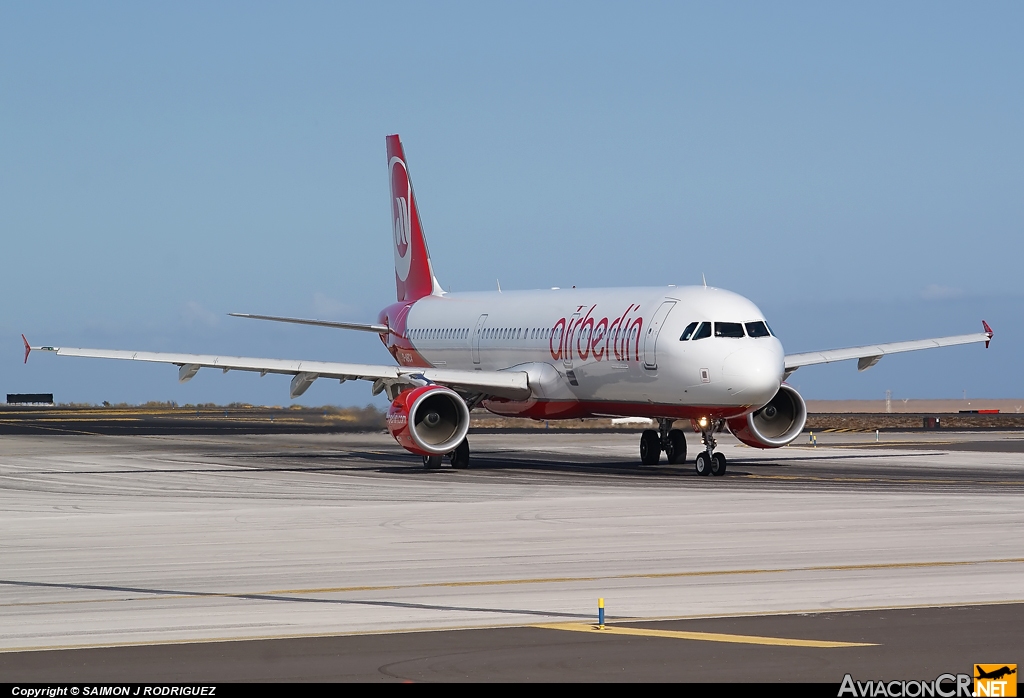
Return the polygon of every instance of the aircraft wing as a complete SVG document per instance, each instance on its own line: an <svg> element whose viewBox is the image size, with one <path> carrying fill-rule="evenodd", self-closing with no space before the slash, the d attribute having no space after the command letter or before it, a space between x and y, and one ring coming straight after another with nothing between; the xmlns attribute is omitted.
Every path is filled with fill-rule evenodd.
<svg viewBox="0 0 1024 698"><path fill-rule="evenodd" d="M216 368L226 372L233 370L293 375L290 390L291 398L300 397L317 378L374 381L373 394L377 394L389 386L402 385L414 386L435 383L457 389L512 399L523 399L531 395L527 373L519 371L476 371L328 362L190 354L41 346L32 347L25 339L25 361L31 350L46 351L62 356L127 360L172 364L179 367L179 382L187 382L202 368Z"/></svg>
<svg viewBox="0 0 1024 698"><path fill-rule="evenodd" d="M785 356L785 368L787 376L797 369L803 366L854 359L858 359L858 370L863 371L875 365L884 355L940 347L982 342L987 346L993 336L993 332L987 322L982 321L985 332L980 333L891 343L795 354Z"/></svg>

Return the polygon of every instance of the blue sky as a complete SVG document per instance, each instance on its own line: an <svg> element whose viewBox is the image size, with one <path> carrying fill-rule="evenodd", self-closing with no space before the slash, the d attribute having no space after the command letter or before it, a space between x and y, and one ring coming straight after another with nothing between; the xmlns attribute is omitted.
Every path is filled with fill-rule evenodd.
<svg viewBox="0 0 1024 698"><path fill-rule="evenodd" d="M419 4L96 3L62 4L1 2L0 7L0 198L6 300L0 315L0 392L51 391L62 401L287 402L287 378L204 372L181 387L172 368L38 356L22 367L19 332L38 343L381 362L389 360L375 336L227 319L231 310L368 321L394 297L384 136L397 131L404 139L437 275L452 290L584 286L709 283L744 294L762 306L789 352L977 331L984 316L998 333L989 351L974 346L889 358L862 375L850 364L802 369L792 380L809 398L939 397L1023 395L1020 264L1024 256L1024 47L1019 39L1024 10L1020 4L885 3ZM364 404L370 400L367 386L320 381L300 401L306 404Z"/></svg>

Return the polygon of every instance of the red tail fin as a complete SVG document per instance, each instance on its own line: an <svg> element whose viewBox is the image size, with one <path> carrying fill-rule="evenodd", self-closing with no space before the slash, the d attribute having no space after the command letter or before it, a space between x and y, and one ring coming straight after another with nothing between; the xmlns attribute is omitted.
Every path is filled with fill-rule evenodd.
<svg viewBox="0 0 1024 698"><path fill-rule="evenodd" d="M397 294L399 301L411 301L441 291L434 278L402 145L398 135L390 135L386 138L390 185Z"/></svg>

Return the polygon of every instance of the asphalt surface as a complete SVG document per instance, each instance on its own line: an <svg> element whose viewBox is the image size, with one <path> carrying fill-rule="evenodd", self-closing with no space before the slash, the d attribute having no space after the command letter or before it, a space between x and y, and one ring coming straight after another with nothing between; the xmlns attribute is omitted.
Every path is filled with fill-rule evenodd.
<svg viewBox="0 0 1024 698"><path fill-rule="evenodd" d="M577 632L537 627L500 628L354 636L315 637L194 644L157 645L0 654L0 680L8 682L72 682L206 683L252 681L325 682L360 681L477 681L818 682L839 684L847 672L858 680L932 680L944 673L972 673L974 663L1017 662L1024 654L1020 630L1024 616L1024 604L857 611L853 612L609 624L606 632ZM613 634L612 629L696 632L773 639L828 639L866 646L820 648Z"/></svg>
<svg viewBox="0 0 1024 698"><path fill-rule="evenodd" d="M730 466L725 477L698 477L689 465L638 466L636 436L617 434L474 434L472 469L427 471L382 434L223 436L11 436L0 442L0 681L353 680L722 680L839 681L848 670L858 678L929 678L946 671L968 671L972 662L1017 662L1024 593L1024 466L1018 434L933 434L820 434L817 442L762 453L721 438ZM874 643L867 647L818 647L717 641L703 637L588 632L599 596L606 599L611 627Z"/></svg>

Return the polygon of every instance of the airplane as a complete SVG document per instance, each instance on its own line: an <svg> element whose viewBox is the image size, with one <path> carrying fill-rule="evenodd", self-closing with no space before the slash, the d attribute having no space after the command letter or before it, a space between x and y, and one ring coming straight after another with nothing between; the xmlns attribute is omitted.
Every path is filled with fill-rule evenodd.
<svg viewBox="0 0 1024 698"><path fill-rule="evenodd" d="M986 672L976 665L977 673L976 679L991 679L996 680L1001 679L1006 676L1011 675L1016 673L1016 668L1012 669L1008 666L1004 666L991 672Z"/></svg>
<svg viewBox="0 0 1024 698"><path fill-rule="evenodd" d="M704 444L693 459L696 474L724 476L727 464L714 436L726 429L744 444L759 448L777 448L792 442L803 430L807 416L805 400L785 380L803 366L857 359L860 372L873 366L886 354L980 342L988 345L994 334L986 322L982 333L787 355L759 307L741 295L706 285L620 288L587 288L447 293L434 275L400 136L386 136L397 301L381 310L373 324L234 313L236 317L377 333L397 366L29 345L23 334L26 362L32 349L65 356L157 362L177 365L179 382L187 382L202 368L291 375L290 398L298 398L319 378L372 381L372 395L384 392L391 402L386 421L389 432L404 449L421 457L426 468L440 468L446 458L454 468L469 468L469 411L477 406L499 415L546 420L610 417L651 418L659 427L642 431L639 447L640 462L657 465L663 452L670 464L686 461L686 436L674 423L687 420Z"/></svg>

